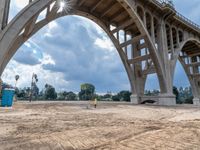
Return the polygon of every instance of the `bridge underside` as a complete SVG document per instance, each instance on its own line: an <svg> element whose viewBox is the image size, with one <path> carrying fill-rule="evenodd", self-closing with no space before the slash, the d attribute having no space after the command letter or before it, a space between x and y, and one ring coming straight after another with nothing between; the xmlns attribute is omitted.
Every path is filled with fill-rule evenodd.
<svg viewBox="0 0 200 150"><path fill-rule="evenodd" d="M108 35L114 44L125 67L130 83L132 94L131 98L133 103L137 104L142 102L144 98L144 90L147 77L150 74L156 74L158 78L160 86L160 95L156 98L159 105L176 105L175 97L173 94L173 79L176 62L179 59L183 66L190 81L194 97L194 104L200 104L200 53L199 49L200 45L200 31L198 27L192 24L177 14L175 10L169 5L159 3L157 0L153 0L148 2L145 0L73 0L70 1L71 8L67 11L60 10L59 7L61 0L42 0L44 1L30 0L29 6L27 6L8 24L9 1L5 0L0 1L0 10L1 14L0 19L1 26L0 37L0 75L8 63L19 47L35 33L50 22L60 17L68 15L78 15L86 17L97 23ZM41 14L43 19L39 19Z"/></svg>

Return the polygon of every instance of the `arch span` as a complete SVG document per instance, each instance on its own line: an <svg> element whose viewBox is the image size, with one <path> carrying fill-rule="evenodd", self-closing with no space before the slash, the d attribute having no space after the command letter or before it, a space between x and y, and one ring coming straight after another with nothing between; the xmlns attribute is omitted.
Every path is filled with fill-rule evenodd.
<svg viewBox="0 0 200 150"><path fill-rule="evenodd" d="M194 97L193 102L195 105L199 105L200 103L200 51L199 53L200 45L200 41L194 38L188 38L188 39L182 42L178 51L177 51L175 56L176 56L173 63L173 67L172 76L174 80L174 78L175 68L178 61L179 60L184 69L185 72L188 78L192 89L193 95Z"/></svg>
<svg viewBox="0 0 200 150"><path fill-rule="evenodd" d="M137 13L134 8L134 2L131 0L110 0L101 5L101 2L97 0L91 1L86 1L84 0L80 2L76 0L74 0L74 4L72 8L68 13L62 12L58 12L58 0L34 0L29 3L7 26L2 32L0 36L0 49L1 53L0 58L0 75L11 58L20 46L29 38L40 29L51 21L57 18L71 14L80 15L90 19L97 23L108 35L114 44L121 58L127 72L129 79L133 95L132 98L135 103L139 103L138 98L143 94L144 84L141 84L146 77L149 72L154 69L158 76L161 92L162 93L168 93L166 83L163 65L157 49L154 42L151 37L145 25ZM40 13L45 10L47 11L45 18L38 22L37 23L37 19ZM120 42L121 35L119 33L120 29L124 31L124 42ZM127 52L129 47L131 47L131 59L128 59ZM115 23L115 28L111 30L110 26ZM142 62L146 62L146 67L142 67ZM143 55L141 51L145 49L145 53ZM129 40L127 37L128 35L130 38ZM102 13L97 13L100 11Z"/></svg>

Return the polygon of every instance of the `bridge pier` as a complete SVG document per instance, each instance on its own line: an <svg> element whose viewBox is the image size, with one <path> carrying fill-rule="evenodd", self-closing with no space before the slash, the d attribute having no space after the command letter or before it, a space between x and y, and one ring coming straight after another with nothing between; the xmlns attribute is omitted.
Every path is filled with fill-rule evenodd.
<svg viewBox="0 0 200 150"><path fill-rule="evenodd" d="M171 94L161 94L157 96L137 96L136 94L132 94L131 97L131 103L134 104L141 104L143 102L148 100L155 101L156 104L162 106L175 106L176 104L176 99L175 95ZM198 102L200 102L199 100Z"/></svg>
<svg viewBox="0 0 200 150"><path fill-rule="evenodd" d="M175 95L171 94L161 94L158 96L158 100L157 104L163 106L161 105L166 106L175 106L176 104L176 99Z"/></svg>
<svg viewBox="0 0 200 150"><path fill-rule="evenodd" d="M139 99L139 98L136 94L132 94L130 97L132 105L133 104L140 104Z"/></svg>
<svg viewBox="0 0 200 150"><path fill-rule="evenodd" d="M200 106L200 98L198 97L194 97L193 100L193 105L198 106Z"/></svg>

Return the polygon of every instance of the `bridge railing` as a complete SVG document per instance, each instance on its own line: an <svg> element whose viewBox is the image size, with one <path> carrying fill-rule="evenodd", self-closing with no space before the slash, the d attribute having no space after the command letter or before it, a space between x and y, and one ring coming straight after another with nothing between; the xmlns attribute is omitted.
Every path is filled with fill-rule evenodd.
<svg viewBox="0 0 200 150"><path fill-rule="evenodd" d="M174 4L173 4L172 0L153 0L153 2L154 2L160 6L163 7L170 6L176 13L177 18L189 25L193 27L198 30L200 30L200 25L197 24L192 21L181 14L175 10Z"/></svg>
<svg viewBox="0 0 200 150"><path fill-rule="evenodd" d="M159 5L163 7L168 6L169 6L174 9L174 5L172 1L173 0L152 0L155 2Z"/></svg>
<svg viewBox="0 0 200 150"><path fill-rule="evenodd" d="M190 25L199 30L200 30L200 25L197 24L192 21L181 14L177 12L176 13L177 17L185 22L189 25Z"/></svg>

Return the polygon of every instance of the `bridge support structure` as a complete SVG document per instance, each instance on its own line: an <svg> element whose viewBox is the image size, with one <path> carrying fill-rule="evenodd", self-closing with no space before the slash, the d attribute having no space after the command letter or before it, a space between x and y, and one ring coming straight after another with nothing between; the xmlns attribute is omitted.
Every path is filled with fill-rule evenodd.
<svg viewBox="0 0 200 150"><path fill-rule="evenodd" d="M152 74L156 74L158 78L160 87L160 96L154 97L159 105L175 105L176 103L175 97L173 94L173 86L174 72L177 61L179 60L183 66L191 84L194 97L194 104L199 106L200 90L200 27L189 21L179 14L172 6L165 3L161 3L157 0L148 1L144 0L71 0L71 9L67 12L60 11L59 6L60 0L44 0L40 1L36 0L30 0L28 5L15 17L8 23L9 6L10 0L0 0L0 25L1 29L0 36L0 74L1 74L12 57L20 46L39 30L50 22L58 18L69 15L79 15L90 19L96 23L107 33L117 50L126 70L130 83L132 93L131 100L132 104L139 104L143 102L145 98L144 93L145 85L148 75ZM40 14L43 14L43 19L37 19L40 18Z"/></svg>
<svg viewBox="0 0 200 150"><path fill-rule="evenodd" d="M5 28L7 26L9 14L10 0L1 0L0 3L0 30L4 30L2 29Z"/></svg>

